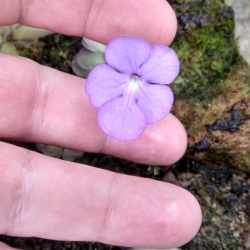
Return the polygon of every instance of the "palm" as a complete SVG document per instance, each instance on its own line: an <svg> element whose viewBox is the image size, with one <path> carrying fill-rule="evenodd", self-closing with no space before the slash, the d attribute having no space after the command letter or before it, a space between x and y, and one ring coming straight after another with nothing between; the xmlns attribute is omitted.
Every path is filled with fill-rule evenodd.
<svg viewBox="0 0 250 250"><path fill-rule="evenodd" d="M111 172L47 157L4 143L0 143L1 150L0 181L0 234L20 236L33 236L54 239L100 241L112 244L149 248L177 246L184 243L197 232L200 222L200 209L195 199L186 191L173 185L145 179L116 174ZM90 104L84 91L82 79L37 64L27 59L0 54L0 136L7 139L32 141L65 147L83 151L105 153L142 163L165 165L173 163L180 158L186 148L186 134L180 122L173 116L169 115L159 123L148 126L147 130L136 141L120 142L105 136L96 123L96 111ZM32 26L49 29L68 35L85 36L104 43L121 34L139 35L152 43L170 44L174 36L176 24L173 12L164 0L147 0L133 1L117 0L95 1L91 0L17 1L0 0L0 25L7 25L17 22ZM0 249L10 249L4 245L0 245Z"/></svg>

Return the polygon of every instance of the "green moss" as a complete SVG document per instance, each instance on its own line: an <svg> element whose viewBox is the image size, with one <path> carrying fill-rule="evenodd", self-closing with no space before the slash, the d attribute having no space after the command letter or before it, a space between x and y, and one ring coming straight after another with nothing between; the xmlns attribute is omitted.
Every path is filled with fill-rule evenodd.
<svg viewBox="0 0 250 250"><path fill-rule="evenodd" d="M17 43L16 42L16 46L20 55L31 59L43 65L49 66L56 69L69 73L72 73L71 65L73 57L80 49L82 47L81 42L81 38L70 37L58 34L54 34L41 39L35 44L34 44L29 48L25 48Z"/></svg>
<svg viewBox="0 0 250 250"><path fill-rule="evenodd" d="M171 86L173 88L177 98L194 97L203 104L209 103L222 89L222 82L225 78L231 67L237 63L237 51L233 33L234 27L234 22L232 18L228 18L228 7L220 0L205 0L198 3L194 0L183 0L178 2L183 4L174 10L178 13L185 3L188 7L188 14L183 15L194 15L193 18L205 20L201 26L197 25L195 22L191 21L187 30L182 32L182 33L174 42L171 46L177 53L181 62L181 72L179 76Z"/></svg>

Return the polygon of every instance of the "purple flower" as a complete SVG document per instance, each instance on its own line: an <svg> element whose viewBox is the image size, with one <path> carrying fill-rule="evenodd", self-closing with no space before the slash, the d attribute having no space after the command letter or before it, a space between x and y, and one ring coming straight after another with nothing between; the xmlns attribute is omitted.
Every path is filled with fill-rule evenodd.
<svg viewBox="0 0 250 250"><path fill-rule="evenodd" d="M171 83L175 79L179 72L179 61L177 55L172 49L162 45L156 45L150 46L147 42L140 38L132 36L121 36L111 41L107 46L105 52L105 59L107 63L98 65L90 72L85 87L91 103L98 109L98 122L102 130L111 137L124 141L136 139L146 128L148 124L156 123L165 117L170 111L173 101L173 94L170 88L164 84Z"/></svg>

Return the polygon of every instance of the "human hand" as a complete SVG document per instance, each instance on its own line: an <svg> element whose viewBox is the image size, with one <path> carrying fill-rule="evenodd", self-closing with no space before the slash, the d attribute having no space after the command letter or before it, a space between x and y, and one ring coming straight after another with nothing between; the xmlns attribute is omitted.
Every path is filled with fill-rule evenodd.
<svg viewBox="0 0 250 250"><path fill-rule="evenodd" d="M110 244L149 248L167 248L181 245L188 241L197 233L201 220L200 208L196 200L190 193L179 187L166 183L118 174L88 166L68 162L52 158L4 143L0 143L0 234L27 237L31 236L59 240L84 241L97 241ZM0 137L16 140L31 141L55 145L82 151L105 153L140 163L164 165L172 164L183 155L187 143L186 134L180 122L171 114L157 124L149 125L144 133L134 141L121 142L106 136L98 126L96 118L97 111L92 107L84 90L84 80L41 65L24 58L0 54ZM25 25L48 29L68 35L84 36L105 44L117 36L124 34L140 36L151 43L169 44L174 37L176 29L175 15L165 0L106 0L98 1L88 0L18 1L0 0L0 25L8 25L19 22ZM11 249L7 246L0 243L0 249Z"/></svg>

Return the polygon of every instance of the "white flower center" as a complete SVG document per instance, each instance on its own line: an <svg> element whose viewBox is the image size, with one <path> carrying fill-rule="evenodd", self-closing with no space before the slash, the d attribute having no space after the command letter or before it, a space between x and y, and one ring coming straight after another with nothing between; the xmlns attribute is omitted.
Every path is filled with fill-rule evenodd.
<svg viewBox="0 0 250 250"><path fill-rule="evenodd" d="M138 89L140 85L140 78L138 76L134 75L130 76L127 82L128 86L128 90L129 92L138 90Z"/></svg>
<svg viewBox="0 0 250 250"><path fill-rule="evenodd" d="M137 92L140 88L140 86L141 82L139 77L135 75L131 75L128 79L126 83L126 90L124 92L123 102L122 106L125 108L133 108L134 102L136 101L135 97ZM120 107L116 107L117 110Z"/></svg>

